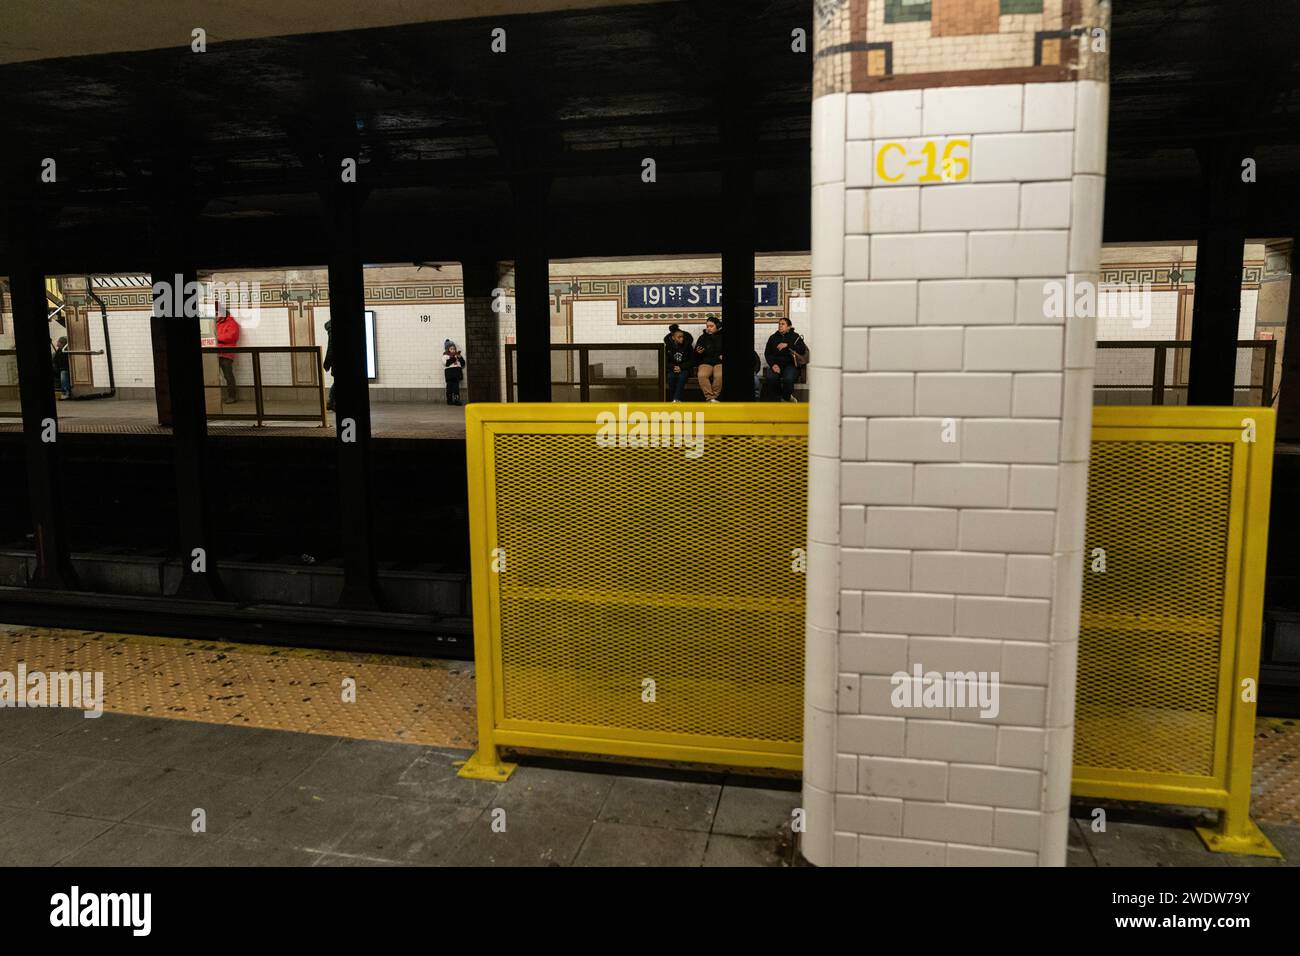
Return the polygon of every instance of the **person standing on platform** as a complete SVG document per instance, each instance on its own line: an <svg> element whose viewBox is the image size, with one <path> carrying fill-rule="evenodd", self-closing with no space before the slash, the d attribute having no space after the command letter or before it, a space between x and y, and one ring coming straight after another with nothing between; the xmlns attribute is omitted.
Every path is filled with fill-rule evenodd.
<svg viewBox="0 0 1300 956"><path fill-rule="evenodd" d="M61 337L56 340L53 356L53 366L58 386L61 392L60 400L71 399L70 369L68 351L68 341L66 337Z"/></svg>
<svg viewBox="0 0 1300 956"><path fill-rule="evenodd" d="M327 337L327 344L322 365L324 372L331 372L332 368L332 320L326 320L323 327ZM335 409L334 399L335 389L333 380L332 378L328 393L326 408L331 411Z"/></svg>
<svg viewBox="0 0 1300 956"><path fill-rule="evenodd" d="M455 343L446 339L444 357L444 372L446 384L446 398L448 405L461 406L460 386L466 364L465 358L459 351Z"/></svg>
<svg viewBox="0 0 1300 956"><path fill-rule="evenodd" d="M722 388L723 364L721 327L717 317L709 316L705 323L705 330L696 341L694 349L698 372L698 380L706 402L718 403Z"/></svg>
<svg viewBox="0 0 1300 956"><path fill-rule="evenodd" d="M232 404L236 402L238 395L234 370L235 352L218 352L219 367L225 384L223 392L225 403ZM240 325L233 317L226 305L224 316L218 320L216 327L216 335L218 347L237 347L240 335Z"/></svg>
<svg viewBox="0 0 1300 956"><path fill-rule="evenodd" d="M670 401L675 404L682 400L686 383L690 374L693 361L693 337L676 324L671 324L669 328L669 332L664 338L666 358L667 380Z"/></svg>

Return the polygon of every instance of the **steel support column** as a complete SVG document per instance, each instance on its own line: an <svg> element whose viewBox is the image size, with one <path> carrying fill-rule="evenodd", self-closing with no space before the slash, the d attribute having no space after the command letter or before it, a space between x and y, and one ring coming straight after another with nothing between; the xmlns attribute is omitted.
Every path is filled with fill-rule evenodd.
<svg viewBox="0 0 1300 956"><path fill-rule="evenodd" d="M339 604L346 607L373 608L381 605L373 537L371 423L366 355L364 272L360 246L362 196L356 183L341 183L324 192L325 215L332 243L328 267L337 449L340 502L340 540L345 578Z"/></svg>
<svg viewBox="0 0 1300 956"><path fill-rule="evenodd" d="M722 397L724 401L753 401L753 359L755 327L755 253L753 224L754 185L752 165L743 144L748 137L732 134L729 138L728 153L723 173L725 245L722 251L722 324L724 367Z"/></svg>
<svg viewBox="0 0 1300 956"><path fill-rule="evenodd" d="M502 308L503 304L492 291L500 286L497 260L488 257L462 260L463 296L466 328L467 384L467 402L497 402L502 400L500 367L502 346L500 315L493 307Z"/></svg>
<svg viewBox="0 0 1300 956"><path fill-rule="evenodd" d="M179 553L182 573L175 595L195 599L217 600L226 596L220 577L212 528L206 414L196 270L189 256L192 223L191 188L179 166L162 169L154 225L152 334L160 336L164 347L163 380L155 385L165 385L172 428L172 443L176 484Z"/></svg>
<svg viewBox="0 0 1300 956"><path fill-rule="evenodd" d="M1242 157L1249 154L1237 145L1207 147L1201 154L1201 229L1198 237L1190 357L1188 405L1234 405L1234 388L1245 238L1246 189L1251 188L1242 182Z"/></svg>
<svg viewBox="0 0 1300 956"><path fill-rule="evenodd" d="M71 564L65 530L59 447L61 443L53 385L45 277L38 263L38 237L34 230L13 246L19 251L8 263L22 415L29 501L37 566L31 584L45 587L75 589L78 581Z"/></svg>
<svg viewBox="0 0 1300 956"><path fill-rule="evenodd" d="M549 402L551 397L550 323L551 299L548 257L546 247L546 204L549 184L539 173L527 173L515 182L514 192L516 252L515 265L516 351L518 400L522 402Z"/></svg>

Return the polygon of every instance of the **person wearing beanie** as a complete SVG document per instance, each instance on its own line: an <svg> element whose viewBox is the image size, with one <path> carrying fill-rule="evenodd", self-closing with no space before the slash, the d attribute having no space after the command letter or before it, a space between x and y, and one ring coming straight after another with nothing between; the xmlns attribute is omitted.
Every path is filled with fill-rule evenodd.
<svg viewBox="0 0 1300 956"><path fill-rule="evenodd" d="M666 377L670 402L676 403L682 400L686 383L690 374L694 360L693 351L693 337L674 323L669 326L669 333L664 337Z"/></svg>
<svg viewBox="0 0 1300 956"><path fill-rule="evenodd" d="M466 364L465 358L459 351L455 343L448 339L443 357L444 363L445 389L446 402L450 405L461 406L460 386Z"/></svg>
<svg viewBox="0 0 1300 956"><path fill-rule="evenodd" d="M801 336L797 333L788 317L778 319L777 331L770 336L765 348L765 359L767 366L764 371L765 380L772 386L779 384L783 402L797 402L792 391L802 368L808 361L808 349Z"/></svg>
<svg viewBox="0 0 1300 956"><path fill-rule="evenodd" d="M723 364L721 325L716 316L707 316L705 323L705 328L695 343L695 357L698 379L705 401L718 403L722 388Z"/></svg>

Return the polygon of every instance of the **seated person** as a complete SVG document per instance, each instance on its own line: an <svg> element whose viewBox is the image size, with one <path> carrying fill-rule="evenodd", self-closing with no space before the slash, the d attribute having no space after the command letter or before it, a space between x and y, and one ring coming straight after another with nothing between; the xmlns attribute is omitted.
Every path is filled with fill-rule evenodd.
<svg viewBox="0 0 1300 956"><path fill-rule="evenodd" d="M669 332L664 338L666 357L667 382L670 401L674 403L681 402L694 360L692 349L694 338L675 323L669 326Z"/></svg>
<svg viewBox="0 0 1300 956"><path fill-rule="evenodd" d="M764 371L764 377L771 386L779 383L783 402L796 402L793 391L801 369L808 362L808 349L802 337L797 333L788 317L778 319L778 330L769 338L765 348L765 359L767 366Z"/></svg>

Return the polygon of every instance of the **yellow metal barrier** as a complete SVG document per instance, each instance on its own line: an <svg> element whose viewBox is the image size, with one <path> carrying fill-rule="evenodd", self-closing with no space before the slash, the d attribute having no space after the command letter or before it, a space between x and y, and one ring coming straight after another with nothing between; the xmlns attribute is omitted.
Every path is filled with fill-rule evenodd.
<svg viewBox="0 0 1300 956"><path fill-rule="evenodd" d="M1281 855L1248 817L1275 414L1268 408L1150 407L1096 407L1094 411L1088 495L1074 746L1073 791L1075 795L1215 808L1221 812L1218 828L1197 828L1210 850L1272 856Z"/></svg>
<svg viewBox="0 0 1300 956"><path fill-rule="evenodd" d="M581 404L472 404L466 414L479 749L461 770L462 776L505 780L513 766L500 761L499 746L790 769L801 767L806 516L807 407L781 403Z"/></svg>

